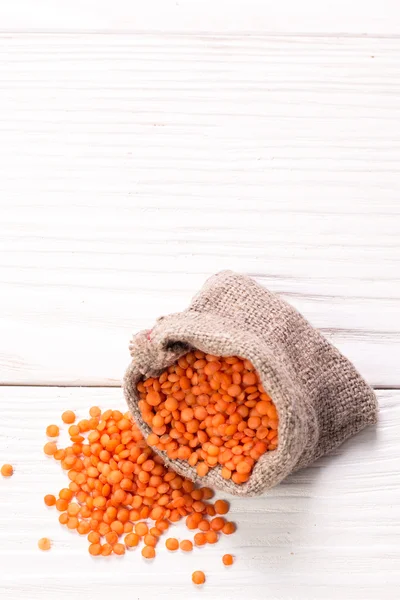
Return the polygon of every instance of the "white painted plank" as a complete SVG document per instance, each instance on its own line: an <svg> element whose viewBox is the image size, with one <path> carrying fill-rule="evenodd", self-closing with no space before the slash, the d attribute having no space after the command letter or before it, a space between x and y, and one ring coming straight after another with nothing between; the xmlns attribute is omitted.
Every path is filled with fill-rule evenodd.
<svg viewBox="0 0 400 600"><path fill-rule="evenodd" d="M263 497L248 499L232 498L232 515L238 526L237 534L223 540L215 547L196 549L191 556L169 555L161 545L154 564L145 564L137 551L121 559L93 560L87 554L87 542L58 525L56 510L45 508L42 498L47 493L55 493L68 481L58 465L42 453L47 424L60 421L61 411L75 409L79 417L84 417L92 404L114 408L125 406L121 390L113 389L12 388L2 387L0 391L0 462L11 462L15 467L15 475L9 480L0 479L0 594L8 600L24 598L45 600L56 597L61 600L76 596L106 600L111 594L116 597L129 595L138 600L164 600L178 597L197 598L200 590L193 590L189 577L194 569L205 569L208 583L201 592L202 597L215 600L222 598L261 600L267 598L285 600L360 600L397 599L400 582L399 563L400 510L399 505L400 474L398 467L400 448L400 391L379 391L380 414L378 428L369 428L342 446L335 455L319 460L312 468L299 472ZM37 550L37 539L48 535L53 541L52 551L44 554ZM222 566L221 557L226 551L236 555L236 563L229 571ZM177 537L186 536L185 528L178 526Z"/></svg>
<svg viewBox="0 0 400 600"><path fill-rule="evenodd" d="M159 35L0 35L0 379L2 383L118 385L128 360L127 344L132 332L150 326L159 315L182 310L207 276L226 267L253 275L262 283L283 295L345 352L373 386L400 386L398 359L400 323L399 237L400 139L400 39L373 39L249 36Z"/></svg>
<svg viewBox="0 0 400 600"><path fill-rule="evenodd" d="M0 29L4 31L103 31L112 32L135 31L232 32L243 31L324 33L388 34L400 33L399 6L397 0L354 0L350 2L343 0L328 1L310 0L281 0L277 2L270 0L179 0L115 0L111 3L107 0L71 0L67 3L60 0L15 0L0 4Z"/></svg>

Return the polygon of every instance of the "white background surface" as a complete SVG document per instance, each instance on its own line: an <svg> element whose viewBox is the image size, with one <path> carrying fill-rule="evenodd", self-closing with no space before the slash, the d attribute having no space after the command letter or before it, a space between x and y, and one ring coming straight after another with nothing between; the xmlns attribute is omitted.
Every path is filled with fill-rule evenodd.
<svg viewBox="0 0 400 600"><path fill-rule="evenodd" d="M387 600L400 598L400 526L399 431L400 423L400 261L400 9L396 1L315 2L219 1L85 2L43 2L16 2L0 5L0 384L0 461L15 464L15 477L0 481L0 592L6 600L84 597L102 600L113 596L143 599L200 598ZM377 391L381 409L379 427L362 432L333 455L289 479L263 498L231 501L239 532L217 546L195 551L191 556L161 554L150 566L134 552L121 559L91 560L85 542L59 526L55 512L43 506L42 496L62 488L65 476L42 453L46 424L56 421L63 410L74 407L83 416L90 405L124 406L119 382L129 359L127 345L132 332L151 325L158 315L183 309L207 276L226 267L250 274L293 304L354 362ZM190 573L203 567L208 577L204 590L192 589ZM229 571L221 566L220 556L231 549L238 560ZM52 537L53 551L42 554L36 548L38 537Z"/></svg>

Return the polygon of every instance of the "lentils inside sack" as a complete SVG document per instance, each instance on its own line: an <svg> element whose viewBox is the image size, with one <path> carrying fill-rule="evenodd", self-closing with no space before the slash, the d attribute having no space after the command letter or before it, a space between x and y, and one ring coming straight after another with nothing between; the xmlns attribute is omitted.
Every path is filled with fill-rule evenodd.
<svg viewBox="0 0 400 600"><path fill-rule="evenodd" d="M157 378L149 378L137 383L137 389L140 395L139 408L145 422L153 431L147 438L148 444L166 452L168 458L185 460L196 469L198 476L203 477L214 467L221 465L221 476L238 484L248 481L255 463L265 452L276 450L278 442L278 417L276 409L271 399L264 389L259 376L250 361L235 356L219 357L198 350L188 353L167 369Z"/></svg>
<svg viewBox="0 0 400 600"><path fill-rule="evenodd" d="M199 488L164 465L162 459L147 444L129 413L122 414L119 410L107 410L103 412L97 407L91 407L89 419L84 419L68 428L72 444L63 449L58 448L56 442L47 442L44 447L44 452L60 462L62 467L68 472L69 486L60 490L57 499L49 493L44 499L47 506L55 505L60 514L59 523L87 537L91 556L123 555L126 550L144 544L140 554L146 559L153 559L156 554L155 548L172 523L185 519L188 530L202 529L208 533L203 543L216 544L221 534L231 534L235 529L234 524L217 515L226 514L229 508L227 501L218 500L213 504L208 502L214 495L210 488ZM171 551L191 552L193 541L185 539L180 542L175 538L168 538L164 544ZM69 424L75 416L70 410L63 414L63 420ZM200 546L194 533L194 543Z"/></svg>

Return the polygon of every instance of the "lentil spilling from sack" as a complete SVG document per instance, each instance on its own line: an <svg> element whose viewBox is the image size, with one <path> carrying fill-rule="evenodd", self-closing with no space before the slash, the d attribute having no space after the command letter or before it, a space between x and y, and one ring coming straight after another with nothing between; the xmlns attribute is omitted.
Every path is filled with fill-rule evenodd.
<svg viewBox="0 0 400 600"><path fill-rule="evenodd" d="M144 420L153 431L147 438L148 444L166 452L168 458L185 460L192 466L196 466L198 476L204 476L213 468L222 465L221 475L225 479L232 479L234 483L241 484L247 481L256 462L265 452L276 450L278 442L278 416L274 404L262 386L259 376L250 361L235 356L227 357L218 357L196 350L183 356L157 378L147 378L136 385L141 398L138 405Z"/></svg>
<svg viewBox="0 0 400 600"><path fill-rule="evenodd" d="M193 531L199 529L204 537L197 538L195 532L192 540L185 539L180 542L174 538L168 538L165 543L167 550L189 552L196 546L216 543L222 533L228 535L235 531L235 525L224 518L229 509L227 501L218 500L214 503L207 502L215 495L209 487L198 488L193 482L178 475L164 465L161 458L147 445L129 412L124 414L117 410L106 410L103 414L98 407L91 407L89 419L84 419L75 424L75 414L69 410L63 414L62 420L70 425L68 430L72 444L62 449L53 441L45 444L43 452L61 463L62 468L68 472L69 486L60 490L57 498L49 493L43 499L47 506L55 506L60 513L59 522L82 535L86 535L89 543L89 553L94 556L123 555L126 551L143 543L142 556L147 559L153 559L156 554L155 548L172 523L185 519L188 530ZM39 543L39 548L46 550L50 548L50 542L44 537ZM47 428L47 434L52 437L55 432L54 425Z"/></svg>

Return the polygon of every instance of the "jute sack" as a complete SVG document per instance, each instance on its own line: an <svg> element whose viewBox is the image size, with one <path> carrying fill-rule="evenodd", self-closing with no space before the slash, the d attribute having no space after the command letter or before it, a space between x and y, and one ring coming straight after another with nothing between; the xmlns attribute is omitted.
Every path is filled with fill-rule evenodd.
<svg viewBox="0 0 400 600"><path fill-rule="evenodd" d="M241 496L257 495L277 484L292 472L310 464L377 419L377 402L374 393L350 362L306 321L295 309L279 297L260 286L251 278L225 270L210 278L185 311L160 318L152 330L141 332L134 337L130 346L132 360L124 379L124 392L128 405L145 437L151 432L143 421L138 405L137 382L144 377L156 376L193 347L214 355L227 356L236 355L250 360L260 375L264 387L275 403L279 417L278 449L264 454L256 464L248 482L238 485L221 477L219 467L213 468L201 483ZM182 460L169 460L165 453L155 449L175 471L194 481L199 480L195 469Z"/></svg>

